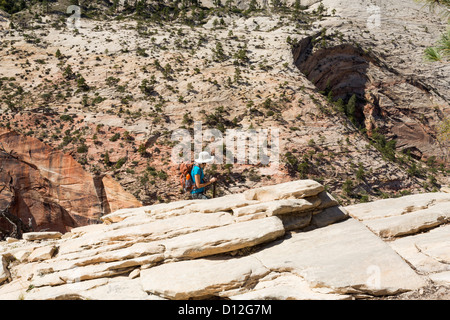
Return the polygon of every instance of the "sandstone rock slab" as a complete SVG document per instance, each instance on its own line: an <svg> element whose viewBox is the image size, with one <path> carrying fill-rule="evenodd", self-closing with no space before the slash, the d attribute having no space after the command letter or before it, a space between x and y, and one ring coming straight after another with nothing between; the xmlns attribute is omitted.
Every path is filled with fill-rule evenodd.
<svg viewBox="0 0 450 320"><path fill-rule="evenodd" d="M248 190L243 193L246 199L250 200L269 201L285 199L296 199L303 198L316 195L323 191L324 191L324 186L313 180L298 180L296 181L288 182L280 184L253 189Z"/></svg>
<svg viewBox="0 0 450 320"><path fill-rule="evenodd" d="M390 246L419 272L425 274L429 274L441 272L450 271L450 264L448 263L450 254L450 225L445 225L424 233L399 238L388 242Z"/></svg>
<svg viewBox="0 0 450 320"><path fill-rule="evenodd" d="M337 222L345 220L349 217L348 213L344 207L338 206L333 206L335 207L330 207L317 213L312 216L312 219L310 224L310 228L319 228L330 225Z"/></svg>
<svg viewBox="0 0 450 320"><path fill-rule="evenodd" d="M379 236L385 238L397 237L416 233L423 230L426 230L444 223L450 220L450 202L446 202L442 203L438 203L429 208L412 212L397 216L393 216L372 220L367 220L363 221L366 225L369 228Z"/></svg>
<svg viewBox="0 0 450 320"><path fill-rule="evenodd" d="M113 278L107 279L107 283L89 289L82 292L82 296L90 300L142 300L151 299L155 296L150 296L143 290L140 278L132 279L131 280L127 277L122 276L118 276Z"/></svg>
<svg viewBox="0 0 450 320"><path fill-rule="evenodd" d="M27 300L84 300L87 298L85 294L88 290L104 285L108 283L108 279L104 278L102 279L97 279L79 282L64 284L57 286L49 286L38 288L34 288L28 292L24 294L24 299Z"/></svg>
<svg viewBox="0 0 450 320"><path fill-rule="evenodd" d="M371 219L369 214L362 222L350 217L346 209L336 205L331 196L324 191L304 198L284 190L279 200L267 200L265 190L261 199L252 200L236 197L227 197L222 205L219 197L211 201L191 201L124 210L104 220L107 224L76 228L61 238L0 244L5 260L20 257L8 267L13 280L0 285L0 300L8 295L28 299L198 299L217 297L231 299L350 299L375 295L391 295L420 288L430 279L440 284L446 283L450 262L449 225L437 227L428 232L385 242L366 226L383 220L407 218L414 222L428 217L427 213L446 212L448 200L439 193L434 200L428 197L412 207L398 202L397 213L393 215L382 213ZM300 185L294 181L291 192L298 191ZM200 203L213 205L204 209L197 207Z"/></svg>
<svg viewBox="0 0 450 320"><path fill-rule="evenodd" d="M4 256L2 254L0 257L0 284L1 284L10 278L10 273L7 267L7 262Z"/></svg>
<svg viewBox="0 0 450 320"><path fill-rule="evenodd" d="M134 217L139 214L145 215L148 210L148 207L142 207L137 210L133 208L126 208L114 211L108 214L104 215L100 217L100 220L107 224L119 222L124 220L129 217ZM136 212L138 211L139 213Z"/></svg>
<svg viewBox="0 0 450 320"><path fill-rule="evenodd" d="M110 246L105 250L91 250L86 254L81 253L76 255L63 255L55 259L53 263L54 267L52 268L53 272L76 268L91 265L120 261L125 261L131 259L135 259L140 257L161 254L164 252L164 246L157 243L149 242L140 242L122 247L117 245L115 246ZM39 271L39 266L37 266L37 267ZM45 265L43 267L45 270Z"/></svg>
<svg viewBox="0 0 450 320"><path fill-rule="evenodd" d="M79 252L81 248L87 248L99 246L100 244L111 243L126 242L153 241L176 237L184 234L226 225L234 222L233 216L227 212L216 212L207 214L199 213L193 213L177 216L169 216L164 219L156 219L152 218L146 219L139 219L136 221L130 217L124 220L106 226L100 230L95 230L85 234L81 233L79 237L64 242L60 247L60 254L67 254ZM140 217L140 209L135 209Z"/></svg>
<svg viewBox="0 0 450 320"><path fill-rule="evenodd" d="M230 296L226 296L232 300L344 300L351 299L352 296L329 293L325 290L318 288L310 288L309 284L302 278L294 274L288 273L276 273L274 274L270 274L259 281L252 289L240 294Z"/></svg>
<svg viewBox="0 0 450 320"><path fill-rule="evenodd" d="M23 239L29 241L41 240L48 239L59 239L62 237L62 233L58 232L29 232L23 234Z"/></svg>
<svg viewBox="0 0 450 320"><path fill-rule="evenodd" d="M64 284L59 286L34 288L23 294L24 300L109 300L139 300L148 299L149 295L144 291L143 291L140 279L136 279L130 280L126 277L119 276L114 278L107 278L95 279L78 282Z"/></svg>
<svg viewBox="0 0 450 320"><path fill-rule="evenodd" d="M420 210L427 209L439 203L447 203L450 207L450 194L440 192L435 193L428 193L404 196L399 198L392 198L379 200L371 202L347 206L345 208L352 217L362 221L398 216Z"/></svg>
<svg viewBox="0 0 450 320"><path fill-rule="evenodd" d="M218 296L221 291L237 288L245 284L263 277L271 271L253 256L233 259L199 259L170 263L165 264L141 271L142 288L148 293L157 295L166 298L179 300L191 298L201 298L214 296Z"/></svg>
<svg viewBox="0 0 450 320"><path fill-rule="evenodd" d="M323 191L319 193L317 197L319 198L320 202L320 204L317 209L324 209L336 206L340 205L339 204L339 202L329 193L325 191Z"/></svg>
<svg viewBox="0 0 450 320"><path fill-rule="evenodd" d="M163 260L165 258L161 253L124 260L83 266L57 272L50 272L40 276L38 275L32 278L32 285L36 287L51 286L57 286L69 283L73 283L82 282L88 280L117 276L131 271L134 267L146 264L150 264L153 265Z"/></svg>
<svg viewBox="0 0 450 320"><path fill-rule="evenodd" d="M392 294L415 289L426 284L397 253L371 232L361 223L353 219L348 220L311 231L292 234L291 237L257 253L255 255L266 267L272 270L290 270L305 279L311 287L322 287L333 288L335 293L343 294L354 293L366 293L374 295Z"/></svg>
<svg viewBox="0 0 450 320"><path fill-rule="evenodd" d="M315 213L310 211L311 212L293 213L289 214L285 214L278 216L281 220L286 231L298 230L304 228L308 227L310 225L312 218Z"/></svg>
<svg viewBox="0 0 450 320"><path fill-rule="evenodd" d="M444 271L446 272L442 272L429 275L429 277L435 284L448 286L449 284L450 286L450 271Z"/></svg>
<svg viewBox="0 0 450 320"><path fill-rule="evenodd" d="M28 256L28 260L32 262L44 260L51 259L55 253L57 249L57 247L53 245L48 245L50 246L45 246L37 248Z"/></svg>
<svg viewBox="0 0 450 320"><path fill-rule="evenodd" d="M170 216L165 219L159 219L142 223L138 225L129 227L125 226L123 229L120 224L116 225L112 225L109 229L104 231L99 237L101 239L107 239L110 241L139 239L140 238L146 238L154 240L174 237L183 234L225 225L233 222L233 218L231 214L226 212L216 212L209 214L195 213L178 216Z"/></svg>
<svg viewBox="0 0 450 320"><path fill-rule="evenodd" d="M264 202L233 209L233 214L238 217L244 215L256 214L261 212L265 212L266 216L279 215L296 212L300 212L312 209L319 206L321 204L320 200L317 198L313 200L307 199L287 199L275 201Z"/></svg>
<svg viewBox="0 0 450 320"><path fill-rule="evenodd" d="M124 208L110 213L99 218L104 222L110 223L114 223L122 221L128 218L136 218L136 216L148 217L159 218L165 218L171 216L170 212L179 210L189 206L195 203L195 200L182 200L166 203L155 204L147 206L143 206L138 208Z"/></svg>
<svg viewBox="0 0 450 320"><path fill-rule="evenodd" d="M446 228L442 228L431 234L432 236L424 238L415 242L416 247L423 253L439 262L450 266L450 233L449 226ZM448 232L441 232L446 231Z"/></svg>
<svg viewBox="0 0 450 320"><path fill-rule="evenodd" d="M206 213L221 212L230 211L236 208L247 206L255 203L258 201L252 201L252 199L248 199L242 194L233 194L227 195L222 197L209 199L202 202L198 202L194 203L187 208L193 212L202 212Z"/></svg>
<svg viewBox="0 0 450 320"><path fill-rule="evenodd" d="M285 231L283 224L277 216L267 218L237 223L184 235L171 239L162 242L166 249L166 258L188 258L192 259L236 250L273 240L284 235Z"/></svg>
<svg viewBox="0 0 450 320"><path fill-rule="evenodd" d="M15 259L19 261L19 262L23 262L27 260L27 259L33 251L32 249L27 249L29 250L20 250L14 253L14 255Z"/></svg>
<svg viewBox="0 0 450 320"><path fill-rule="evenodd" d="M26 291L29 287L30 282L23 278L16 278L18 279L14 279L10 282L4 284L0 286L0 300L19 300L23 298Z"/></svg>
<svg viewBox="0 0 450 320"><path fill-rule="evenodd" d="M157 216L171 211L175 211L189 206L194 204L198 202L199 200L182 200L178 201L174 201L174 202L155 204L147 207L145 207L147 213L153 216L155 215Z"/></svg>

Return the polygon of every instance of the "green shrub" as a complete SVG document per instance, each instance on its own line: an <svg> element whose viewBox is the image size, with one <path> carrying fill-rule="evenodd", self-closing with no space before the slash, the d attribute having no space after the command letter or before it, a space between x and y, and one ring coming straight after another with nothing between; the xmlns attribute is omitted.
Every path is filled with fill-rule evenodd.
<svg viewBox="0 0 450 320"><path fill-rule="evenodd" d="M84 77L80 74L78 74L77 77L77 87L82 91L89 91L90 87L88 86Z"/></svg>
<svg viewBox="0 0 450 320"><path fill-rule="evenodd" d="M362 163L359 163L359 167L356 173L356 176L358 180L363 180L365 176L365 173L364 168Z"/></svg>
<svg viewBox="0 0 450 320"><path fill-rule="evenodd" d="M119 169L126 163L127 159L125 156L124 158L120 158L117 162L115 166L117 170L118 169Z"/></svg>
<svg viewBox="0 0 450 320"><path fill-rule="evenodd" d="M396 140L390 140L388 141L385 136L375 131L372 135L372 140L374 141L374 145L388 160L395 161L396 157L395 158Z"/></svg>
<svg viewBox="0 0 450 320"><path fill-rule="evenodd" d="M146 50L140 47L137 47L136 52L137 55L140 56L145 57L149 57L149 56L146 52Z"/></svg>
<svg viewBox="0 0 450 320"><path fill-rule="evenodd" d="M73 116L67 115L61 115L60 118L62 121L68 121L72 122L74 121L72 117Z"/></svg>
<svg viewBox="0 0 450 320"><path fill-rule="evenodd" d="M110 141L114 142L118 140L120 137L120 133L117 133L113 135L110 139Z"/></svg>
<svg viewBox="0 0 450 320"><path fill-rule="evenodd" d="M88 146L87 146L84 144L80 145L77 149L77 153L87 153L88 151Z"/></svg>
<svg viewBox="0 0 450 320"><path fill-rule="evenodd" d="M344 183L343 184L342 189L345 194L350 195L351 195L354 187L353 182L351 179L346 179Z"/></svg>
<svg viewBox="0 0 450 320"><path fill-rule="evenodd" d="M424 56L425 60L433 62L442 60L442 57L438 49L434 47L429 47L424 50Z"/></svg>
<svg viewBox="0 0 450 320"><path fill-rule="evenodd" d="M158 179L159 178L162 180L167 180L168 176L168 174L162 170L160 171L159 171L157 175L158 175Z"/></svg>

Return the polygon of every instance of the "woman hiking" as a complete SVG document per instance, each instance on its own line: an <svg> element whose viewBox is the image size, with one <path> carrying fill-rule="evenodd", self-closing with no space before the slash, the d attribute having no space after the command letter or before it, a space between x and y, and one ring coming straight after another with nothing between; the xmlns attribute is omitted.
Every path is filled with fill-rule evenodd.
<svg viewBox="0 0 450 320"><path fill-rule="evenodd" d="M205 193L205 187L217 181L217 179L213 177L207 182L204 181L204 170L208 163L210 163L214 160L214 156L210 156L208 152L204 151L199 154L198 159L195 159L195 163L191 171L191 176L194 182L194 187L192 191L191 190L191 195L192 199L210 199Z"/></svg>

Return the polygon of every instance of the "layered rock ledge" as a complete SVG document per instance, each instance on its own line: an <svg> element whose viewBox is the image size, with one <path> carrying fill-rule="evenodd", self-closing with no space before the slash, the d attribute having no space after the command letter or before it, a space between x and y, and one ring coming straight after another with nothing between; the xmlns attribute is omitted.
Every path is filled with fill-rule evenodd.
<svg viewBox="0 0 450 320"><path fill-rule="evenodd" d="M53 232L25 235L23 240L0 241L0 299L240 299L350 299L392 295L417 290L433 282L450 289L450 231L448 221L450 206L450 194L444 192L416 195L342 208L322 185L312 180L300 180L251 190L242 193L209 200L188 200L117 211L102 217L103 223L76 228L61 236Z"/></svg>

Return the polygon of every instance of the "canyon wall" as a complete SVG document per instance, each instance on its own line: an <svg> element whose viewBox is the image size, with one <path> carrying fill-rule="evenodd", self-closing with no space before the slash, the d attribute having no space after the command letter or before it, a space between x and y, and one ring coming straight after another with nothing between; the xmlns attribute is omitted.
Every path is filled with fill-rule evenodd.
<svg viewBox="0 0 450 320"><path fill-rule="evenodd" d="M137 207L141 205L132 195L124 191L121 186L109 176L105 175L96 177L84 170L82 166L70 155L53 149L35 138L24 136L4 128L0 128L0 145L2 149L0 156L0 184L7 186L0 196L0 208L4 208L13 200L10 210L12 214L18 217L32 230L47 230L65 232L75 227L96 223L102 215L110 213L112 209L116 210L125 207ZM0 221L2 229L10 230L10 224L4 219Z"/></svg>

